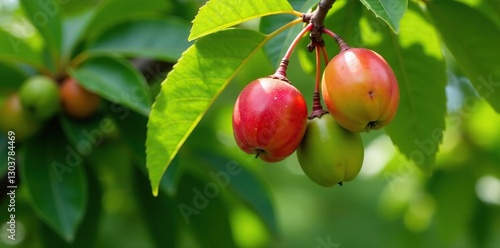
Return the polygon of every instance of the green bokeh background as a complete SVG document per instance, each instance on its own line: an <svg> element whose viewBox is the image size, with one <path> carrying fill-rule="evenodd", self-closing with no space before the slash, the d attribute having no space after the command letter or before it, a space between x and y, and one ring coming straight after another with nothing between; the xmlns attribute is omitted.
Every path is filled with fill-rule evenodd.
<svg viewBox="0 0 500 248"><path fill-rule="evenodd" d="M215 170L204 167L204 159L212 153L223 154L227 160L235 161L256 176L268 193L274 208L278 232L274 233L268 229L262 219L243 202L225 189L221 194L210 200L209 207L198 215L193 215L191 224L181 224L183 217L172 197L165 197L166 203L147 194L150 190L148 180L138 172L131 159L122 155L129 152L123 139L111 137L109 141L97 146L85 162L90 193L87 214L101 211L97 222L83 222L89 232L80 236L91 239L95 235L94 247L211 247L225 247L228 231L217 228L219 222L228 217L234 241L237 247L491 247L500 247L500 116L483 100L478 98L469 81L455 65L452 57L447 55L448 70L446 131L438 153L433 175L427 178L393 146L388 136L381 130L362 134L365 150L365 158L362 170L358 178L339 187L325 188L316 185L304 175L294 154L282 162L269 165L240 151L233 139L231 121L233 103L243 87L253 79L271 74L275 70L261 50L249 61L213 105L188 139L178 155L180 180L177 195L181 202L189 203L193 189L205 186L208 172ZM68 247L37 216L30 205L30 197L21 185L16 196L16 212L18 227L18 241L14 244L5 239L5 227L1 228L0 247ZM307 62L295 53L291 59L288 76L296 87L303 92L310 107L315 78L310 72L302 69ZM26 21L20 8L12 1L2 0L0 4L0 28L15 33ZM161 15L166 18L174 16L187 21L192 21L203 0L180 1L167 1L169 7ZM67 15L76 14L95 5L99 0L71 1L64 5L63 12ZM497 12L487 7L490 1L463 1L498 21ZM18 34L33 47L40 47L41 37L28 27L28 33ZM156 77L147 78L154 92L164 78L170 64ZM7 198L3 197L0 206L0 219L2 224L7 221ZM1 87L0 100L16 90L15 86L9 89ZM251 21L240 26L256 29L259 21ZM220 246L212 246L205 242L210 239ZM150 214L155 222L150 222L145 214ZM80 246L78 237L73 246ZM201 216L208 221L196 221ZM156 233L165 233L164 238ZM161 243L163 239L171 241ZM198 151L203 151L205 158Z"/></svg>

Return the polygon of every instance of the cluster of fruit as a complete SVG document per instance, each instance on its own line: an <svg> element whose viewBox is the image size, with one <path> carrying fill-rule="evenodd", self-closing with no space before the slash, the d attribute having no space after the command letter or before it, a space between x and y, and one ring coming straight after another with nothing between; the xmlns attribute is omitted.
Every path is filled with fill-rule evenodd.
<svg viewBox="0 0 500 248"><path fill-rule="evenodd" d="M60 85L51 78L44 76L34 76L23 82L17 93L11 94L0 108L0 128L3 132L14 131L18 140L25 140L38 132L46 121L55 116L62 109L64 113L73 118L82 119L89 117L98 109L101 99L98 95L88 91L80 86L75 79L69 77L63 81Z"/></svg>
<svg viewBox="0 0 500 248"><path fill-rule="evenodd" d="M389 124L396 114L399 102L399 87L394 73L386 61L374 51L363 48L350 48L336 35L330 32L340 46L340 53L327 63L320 81L319 49L322 49L327 58L324 48L317 47L317 75L313 111L308 115L306 102L301 92L291 85L285 75L286 67L280 66L275 74L265 78L254 80L242 90L236 101L232 118L233 132L237 144L245 153L254 154L266 162L276 162L284 159L297 150L298 161L306 175L319 185L330 187L355 178L361 169L364 155L364 148L359 132L379 129ZM321 80L321 94L329 112L322 110L318 85ZM288 56L282 61L288 62Z"/></svg>

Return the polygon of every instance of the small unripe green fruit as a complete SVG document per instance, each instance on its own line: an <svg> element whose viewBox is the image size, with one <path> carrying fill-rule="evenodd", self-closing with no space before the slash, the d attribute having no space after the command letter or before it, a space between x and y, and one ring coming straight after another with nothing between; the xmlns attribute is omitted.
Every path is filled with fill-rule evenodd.
<svg viewBox="0 0 500 248"><path fill-rule="evenodd" d="M330 187L345 181L349 181L355 178L358 174L362 166L364 154L364 147L359 133L351 132L337 124L330 114L325 114L320 117L314 118L308 121L306 132L302 141L297 150L297 154L298 160L305 174L313 181L321 186Z"/></svg>
<svg viewBox="0 0 500 248"><path fill-rule="evenodd" d="M35 76L30 78L21 85L19 92L19 96L22 106L29 117L31 117L37 120L45 120L50 118L56 114L60 110L59 89L57 83L51 78L44 76Z"/></svg>
<svg viewBox="0 0 500 248"><path fill-rule="evenodd" d="M0 130L6 134L10 131L16 132L15 133L16 140L22 141L27 139L35 134L40 130L41 126L41 122L28 118L28 117L25 111L22 107L18 94L13 94L8 98L0 108Z"/></svg>

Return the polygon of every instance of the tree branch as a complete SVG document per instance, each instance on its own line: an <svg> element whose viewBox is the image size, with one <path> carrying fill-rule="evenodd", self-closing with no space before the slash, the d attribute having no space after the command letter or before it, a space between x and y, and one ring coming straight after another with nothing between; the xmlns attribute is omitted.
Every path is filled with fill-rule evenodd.
<svg viewBox="0 0 500 248"><path fill-rule="evenodd" d="M324 46L324 40L322 39L322 35L323 31L322 30L324 26L324 21L328 12L332 7L336 0L321 0L318 5L318 6L313 13L303 15L303 22L309 22L313 24L313 26L310 32L310 37L311 41L308 45L308 51L313 52L316 46Z"/></svg>

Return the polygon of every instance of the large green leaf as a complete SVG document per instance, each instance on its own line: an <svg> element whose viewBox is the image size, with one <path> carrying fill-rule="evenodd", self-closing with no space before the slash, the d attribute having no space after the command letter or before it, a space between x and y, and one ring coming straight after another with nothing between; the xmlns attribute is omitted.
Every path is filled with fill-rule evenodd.
<svg viewBox="0 0 500 248"><path fill-rule="evenodd" d="M287 50L288 46L298 34L304 26L302 25L296 25L279 34L269 41L264 47L264 51L267 57L273 66L278 66ZM272 15L262 17L259 24L259 30L264 33L270 33L274 31L292 21L297 17L289 15ZM316 4L319 2L316 0L309 0L305 1L299 0L291 0L290 3L295 10L302 12L306 12Z"/></svg>
<svg viewBox="0 0 500 248"><path fill-rule="evenodd" d="M290 14L294 13L292 6L285 0L264 1L260 0L212 0L202 7L193 21L193 25L189 36L189 40L193 40L228 27L247 21L251 19L268 15L289 13Z"/></svg>
<svg viewBox="0 0 500 248"><path fill-rule="evenodd" d="M186 51L165 80L151 112L148 124L148 131L146 144L147 158L147 165L153 191L153 194L157 195L160 181L168 166L186 139L201 119L207 110L235 74L248 59L252 55L263 46L267 37L255 31L238 29L230 29L205 37L194 44Z"/></svg>
<svg viewBox="0 0 500 248"><path fill-rule="evenodd" d="M408 0L359 0L378 17L388 24L388 25L395 33L399 33L400 27L400 22L407 9L408 4Z"/></svg>
<svg viewBox="0 0 500 248"><path fill-rule="evenodd" d="M375 46L375 50L383 55L392 67L398 79L400 94L399 108L396 117L389 126L385 129L393 142L405 156L412 160L426 173L430 173L435 161L435 155L442 140L442 134L445 128L445 123L444 119L446 111L445 86L447 81L446 76L446 67L437 33L432 25L424 18L421 10L415 4L410 4L410 8L401 23L401 34L397 36L387 29L379 29L384 36L378 38L379 32L374 32L369 36L370 30L364 30L368 44L380 40L380 44ZM377 25L374 18L373 25Z"/></svg>
<svg viewBox="0 0 500 248"><path fill-rule="evenodd" d="M87 193L87 184L85 171L83 167L83 159L81 155L77 153L75 149L71 147L56 124L46 129L38 136L26 143L25 151L20 159L20 172L22 177L23 185L29 193L32 205L38 216L59 235L68 242L72 241L86 211Z"/></svg>
<svg viewBox="0 0 500 248"><path fill-rule="evenodd" d="M440 32L444 42L454 57L457 63L469 78L473 84L478 93L489 102L496 111L500 113L500 62L498 50L498 42L500 38L500 28L477 11L459 2L453 1L428 1L427 7L436 27Z"/></svg>
<svg viewBox="0 0 500 248"><path fill-rule="evenodd" d="M57 61L59 60L62 47L62 35L61 12L60 2L53 0L43 0L39 1L25 0L20 0L21 3L25 11L27 17L40 33L43 38L44 38L45 44L53 61Z"/></svg>
<svg viewBox="0 0 500 248"><path fill-rule="evenodd" d="M152 101L149 92L149 88L143 76L138 73L136 69L131 66L129 62L121 58L104 56L98 56L90 58L77 68L69 71L70 74L77 79L80 84L88 90L98 94L111 101L122 104L144 115L148 115Z"/></svg>
<svg viewBox="0 0 500 248"><path fill-rule="evenodd" d="M29 64L36 67L41 67L42 64L40 55L36 52L30 47L25 44L21 39L17 38L6 32L0 29L0 60L8 62L20 62Z"/></svg>
<svg viewBox="0 0 500 248"><path fill-rule="evenodd" d="M189 43L187 39L189 32L189 24L180 20L171 18L167 19L150 19L144 20L128 21L119 25L115 26L106 32L90 45L89 49L92 51L103 52L115 52L129 56L150 57L165 60L171 62L176 62L181 55L183 51L189 47Z"/></svg>

